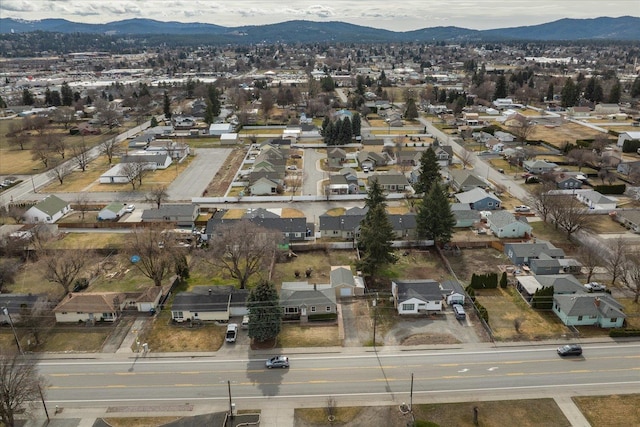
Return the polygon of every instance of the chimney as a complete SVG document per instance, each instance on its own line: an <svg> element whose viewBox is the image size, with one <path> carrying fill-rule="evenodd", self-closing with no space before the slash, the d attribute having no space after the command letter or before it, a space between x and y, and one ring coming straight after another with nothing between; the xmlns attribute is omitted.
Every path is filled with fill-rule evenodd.
<svg viewBox="0 0 640 427"><path fill-rule="evenodd" d="M599 297L595 297L597 298L594 298L594 305L599 308L601 302Z"/></svg>
<svg viewBox="0 0 640 427"><path fill-rule="evenodd" d="M212 290L210 287L208 290L208 294L211 295L212 294Z"/></svg>

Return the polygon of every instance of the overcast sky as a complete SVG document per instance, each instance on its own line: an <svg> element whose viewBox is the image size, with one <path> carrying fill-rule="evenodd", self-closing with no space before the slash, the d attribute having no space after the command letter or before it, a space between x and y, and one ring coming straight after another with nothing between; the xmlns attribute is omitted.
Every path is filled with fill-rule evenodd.
<svg viewBox="0 0 640 427"><path fill-rule="evenodd" d="M360 25L399 31L404 31L437 26L455 26L473 29L488 29L540 24L564 18L592 18L602 16L616 17L625 15L640 16L640 1L636 0L403 0L328 0L321 1L291 0L286 1L264 0L92 0L0 0L0 17L33 20L52 18L61 18L76 22L103 23L133 18L147 18L163 21L198 22L215 24L229 27L267 24L300 19L319 21L341 21Z"/></svg>

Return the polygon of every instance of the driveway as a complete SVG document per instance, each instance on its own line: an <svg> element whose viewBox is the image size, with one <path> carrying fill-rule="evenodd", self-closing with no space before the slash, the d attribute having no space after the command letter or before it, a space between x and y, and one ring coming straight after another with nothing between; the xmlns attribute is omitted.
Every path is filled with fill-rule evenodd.
<svg viewBox="0 0 640 427"><path fill-rule="evenodd" d="M373 326L367 301L363 300L354 300L352 301L342 301L340 304L342 312L344 334L343 347L360 347L367 343L373 341Z"/></svg>
<svg viewBox="0 0 640 427"><path fill-rule="evenodd" d="M303 168L304 173L303 178L302 194L307 195L319 195L319 182L328 177L328 172L327 174L319 168L321 158L326 158L326 152L320 152L319 150L312 148L305 148L303 160L304 161Z"/></svg>
<svg viewBox="0 0 640 427"><path fill-rule="evenodd" d="M232 150L229 148L214 148L208 149L200 148L195 151L195 157L186 170L181 173L170 185L167 191L171 201L185 201L190 202L192 197L201 197L203 193L218 171L222 167Z"/></svg>

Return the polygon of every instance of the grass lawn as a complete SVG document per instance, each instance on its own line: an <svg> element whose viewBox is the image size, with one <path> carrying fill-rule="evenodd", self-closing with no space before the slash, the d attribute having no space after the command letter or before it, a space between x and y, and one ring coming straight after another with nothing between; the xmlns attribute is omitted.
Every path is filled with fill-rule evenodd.
<svg viewBox="0 0 640 427"><path fill-rule="evenodd" d="M149 329L143 331L140 335L140 341L148 343L154 353L164 352L216 351L223 345L226 327L209 323L205 323L204 325L191 328L187 325L173 324L171 321L171 313L170 309L165 309L154 319Z"/></svg>
<svg viewBox="0 0 640 427"><path fill-rule="evenodd" d="M183 417L171 417L167 416L165 417L133 417L111 418L102 418L109 426L116 427L155 427L164 425L173 422Z"/></svg>
<svg viewBox="0 0 640 427"><path fill-rule="evenodd" d="M81 233L72 232L61 234L61 238L47 243L47 248L54 249L93 249L116 248L124 248L128 234L111 232L103 233ZM90 227L90 223L86 226Z"/></svg>
<svg viewBox="0 0 640 427"><path fill-rule="evenodd" d="M321 284L330 282L329 275L331 266L348 265L353 265L355 262L355 252L348 250L332 250L330 251L314 251L297 253L295 257L287 258L287 261L276 263L274 271L271 279L278 287L284 281L306 281ZM305 278L305 272L307 268L311 268L312 272L309 278ZM295 271L299 271L300 277L296 279ZM351 269L355 274L355 269Z"/></svg>
<svg viewBox="0 0 640 427"><path fill-rule="evenodd" d="M299 347L317 347L340 346L341 342L338 337L338 329L337 325L327 325L301 326L297 324L284 324L282 329L277 339L277 345L282 348Z"/></svg>
<svg viewBox="0 0 640 427"><path fill-rule="evenodd" d="M419 250L411 249L404 251L396 251L397 261L395 264L387 266L380 274L380 276L389 279L401 279L405 278L418 279L427 279L442 280L449 277L448 273L443 266L441 261L433 250Z"/></svg>
<svg viewBox="0 0 640 427"><path fill-rule="evenodd" d="M98 182L99 177L109 169L109 165L106 156L101 156L89 163L85 171L84 172L78 169L74 169L72 173L65 177L62 185L57 179L56 179L43 189L41 191L46 193L53 192L59 193L62 192L77 192L84 191L94 184ZM69 202L73 203L73 199Z"/></svg>
<svg viewBox="0 0 640 427"><path fill-rule="evenodd" d="M571 425L553 399L536 399L534 400L495 401L483 401L442 404L414 405L414 411L417 420L427 420L442 426L455 426L459 427L474 426L473 419L473 408L477 406L479 426L492 427L514 426L525 427L529 426L562 427Z"/></svg>
<svg viewBox="0 0 640 427"><path fill-rule="evenodd" d="M627 327L631 329L640 329L640 303L634 303L632 298L618 298L617 300L624 306L623 311L627 316L626 321L628 326Z"/></svg>
<svg viewBox="0 0 640 427"><path fill-rule="evenodd" d="M533 126L533 131L529 137L530 140L541 140L557 147L561 146L567 142L576 144L575 143L577 139L594 139L602 133L588 127L573 123L566 123L559 126L548 128L542 125Z"/></svg>
<svg viewBox="0 0 640 427"><path fill-rule="evenodd" d="M335 419L333 423L328 423L328 419L327 408L295 408L295 417L300 419L309 424L321 426L330 425L340 425L355 420L367 408L361 407L336 407L334 410L334 415Z"/></svg>
<svg viewBox="0 0 640 427"><path fill-rule="evenodd" d="M94 326L60 325L56 324L47 334L42 350L45 352L63 352L67 351L84 352L96 352L100 351L104 342L114 329L113 325L107 324Z"/></svg>
<svg viewBox="0 0 640 427"><path fill-rule="evenodd" d="M489 289L476 291L477 300L489 311L489 324L493 331L495 339L499 341L533 341L546 339L559 338L569 333L568 329L564 326L552 311L536 311L529 307L512 286L506 289ZM514 323L517 318L521 320L520 333L515 330Z"/></svg>
<svg viewBox="0 0 640 427"><path fill-rule="evenodd" d="M462 249L459 256L448 256L447 258L452 268L456 273L458 279L469 284L473 273L483 274L486 273L497 272L499 265L511 264L505 254L492 248L479 248L475 249ZM433 279L438 280L438 277L432 277Z"/></svg>
<svg viewBox="0 0 640 427"><path fill-rule="evenodd" d="M625 426L640 425L640 394L631 394L629 395L593 396L581 396L572 398L589 422L591 426L595 427L616 426Z"/></svg>
<svg viewBox="0 0 640 427"><path fill-rule="evenodd" d="M626 229L621 223L617 222L612 219L607 215L592 215L589 228L597 234L610 233L626 233Z"/></svg>

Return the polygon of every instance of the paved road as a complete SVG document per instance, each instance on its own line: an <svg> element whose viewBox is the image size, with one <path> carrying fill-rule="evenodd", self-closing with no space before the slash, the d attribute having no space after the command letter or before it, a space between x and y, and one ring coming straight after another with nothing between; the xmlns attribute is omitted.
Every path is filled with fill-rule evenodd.
<svg viewBox="0 0 640 427"><path fill-rule="evenodd" d="M204 191L212 180L217 172L223 165L232 150L228 148L219 148L207 149L201 148L196 151L195 156L188 168L175 179L170 185L168 189L169 199L173 202L178 201L182 201L190 203L192 197L201 197Z"/></svg>
<svg viewBox="0 0 640 427"><path fill-rule="evenodd" d="M354 352L331 354L291 354L291 369L266 370L264 364L267 353L254 353L233 357L140 358L91 360L48 360L40 362L40 371L49 383L48 398L52 404L86 406L163 402L186 403L202 401L223 402L228 399L227 381L231 381L234 398L259 404L265 400L283 399L306 403L331 396L364 400L379 399L395 401L406 398L410 385L410 376L414 373L414 402L432 400L432 396L489 395L493 394L534 392L541 395L555 395L562 389L575 394L628 392L640 388L640 344L584 344L584 357L563 359L555 355L555 346L500 349L478 346L461 350L451 348L438 351L378 351L356 348Z"/></svg>

